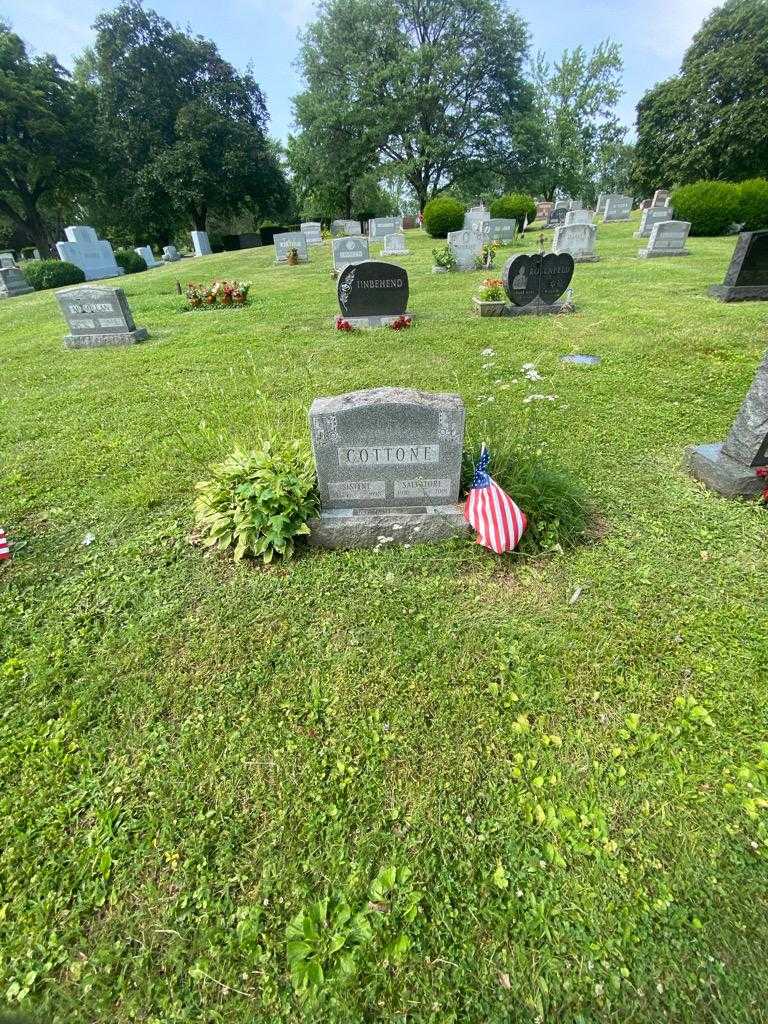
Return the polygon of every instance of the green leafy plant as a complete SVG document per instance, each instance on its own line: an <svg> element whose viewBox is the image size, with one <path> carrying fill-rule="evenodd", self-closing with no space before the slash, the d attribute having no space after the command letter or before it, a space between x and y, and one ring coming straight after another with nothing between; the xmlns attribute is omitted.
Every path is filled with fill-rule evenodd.
<svg viewBox="0 0 768 1024"><path fill-rule="evenodd" d="M452 270L455 266L456 262L455 257L449 245L446 245L432 250L433 261L436 266L441 267L448 270Z"/></svg>
<svg viewBox="0 0 768 1024"><path fill-rule="evenodd" d="M42 260L40 261L32 261L22 267L22 271L30 285L37 291L85 283L85 275L81 268L66 261L52 260Z"/></svg>
<svg viewBox="0 0 768 1024"><path fill-rule="evenodd" d="M478 298L482 301L495 302L504 301L506 297L502 280L495 278L487 278L481 284L478 289Z"/></svg>
<svg viewBox="0 0 768 1024"><path fill-rule="evenodd" d="M297 441L281 442L267 438L257 449L246 452L237 450L212 469L212 478L195 485L198 493L195 503L196 521L206 547L233 548L236 562L248 555L270 563L276 553L286 559L293 556L296 538L309 533L308 521L317 508L314 468L306 446Z"/></svg>
<svg viewBox="0 0 768 1024"><path fill-rule="evenodd" d="M305 998L317 992L329 975L351 975L356 970L359 948L372 939L371 925L365 912L354 913L343 896L332 901L327 898L316 901L296 915L286 928L287 957L293 985L297 992Z"/></svg>
<svg viewBox="0 0 768 1024"><path fill-rule="evenodd" d="M493 201L490 206L490 213L492 218L516 218L518 225L518 230L522 230L526 215L529 224L535 220L536 214L536 203L532 196L524 193L510 193Z"/></svg>
<svg viewBox="0 0 768 1024"><path fill-rule="evenodd" d="M707 236L720 235L727 231L731 224L739 220L741 195L739 186L728 182L703 180L679 188L672 193L671 201L677 219L691 222L690 235Z"/></svg>
<svg viewBox="0 0 768 1024"><path fill-rule="evenodd" d="M758 230L768 228L768 180L760 177L742 182L739 186L739 211L738 220L743 222L746 230Z"/></svg>
<svg viewBox="0 0 768 1024"><path fill-rule="evenodd" d="M484 269L488 270L492 268L495 261L496 253L499 246L498 242L493 241L483 244L481 251L476 258L475 264L477 269Z"/></svg>
<svg viewBox="0 0 768 1024"><path fill-rule="evenodd" d="M464 207L458 200L449 196L439 196L426 203L423 213L423 223L428 234L434 238L445 238L448 232L462 229L464 221Z"/></svg>
<svg viewBox="0 0 768 1024"><path fill-rule="evenodd" d="M128 274L138 273L147 270L147 264L143 257L131 249L118 249L115 253L115 259L118 265Z"/></svg>

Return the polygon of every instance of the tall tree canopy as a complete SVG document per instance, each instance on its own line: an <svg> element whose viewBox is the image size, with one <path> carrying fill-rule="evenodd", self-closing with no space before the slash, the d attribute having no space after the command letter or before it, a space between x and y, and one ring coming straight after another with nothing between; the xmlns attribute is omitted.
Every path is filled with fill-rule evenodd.
<svg viewBox="0 0 768 1024"><path fill-rule="evenodd" d="M267 113L263 95L251 73L240 73L221 57L212 41L180 31L154 11L144 9L140 0L125 0L117 8L96 18L96 42L78 63L77 77L92 89L97 109L97 132L104 157L104 183L112 205L125 226L143 236L170 237L175 226L183 223L204 231L209 213L234 214L252 202L265 212L285 199L288 190L275 149L266 137Z"/></svg>
<svg viewBox="0 0 768 1024"><path fill-rule="evenodd" d="M0 22L0 212L20 235L44 251L55 241L53 229L55 220L51 215L57 205L66 205L72 193L87 181L94 155L89 128L90 118L85 97L52 55L30 58L21 39Z"/></svg>
<svg viewBox="0 0 768 1024"><path fill-rule="evenodd" d="M322 0L316 21L304 32L299 61L307 89L295 99L296 123L307 134L325 166L342 163L346 152L355 171L377 167L382 174L400 174L408 181L422 208L431 196L457 182L471 163L491 159L508 172L522 168L523 136L530 128L532 90L522 74L527 48L526 24L499 0ZM342 168L335 169L341 191L348 187Z"/></svg>
<svg viewBox="0 0 768 1024"><path fill-rule="evenodd" d="M616 43L606 41L599 44L589 55L580 47L565 53L551 68L540 53L535 63L536 103L543 130L538 157L541 168L540 190L550 200L557 190L592 201L607 179L611 177L623 146L626 129L620 124L615 112L615 107L622 93L621 78L623 67L620 48Z"/></svg>
<svg viewBox="0 0 768 1024"><path fill-rule="evenodd" d="M705 21L685 54L679 75L660 84L645 94L637 108L636 176L645 191L704 178L742 180L757 176L768 176L768 7L767 0L728 0Z"/></svg>

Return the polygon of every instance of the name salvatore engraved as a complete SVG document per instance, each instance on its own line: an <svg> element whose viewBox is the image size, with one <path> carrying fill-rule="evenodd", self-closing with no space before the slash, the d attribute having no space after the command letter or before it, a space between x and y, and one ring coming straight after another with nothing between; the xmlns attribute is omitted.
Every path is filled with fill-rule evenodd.
<svg viewBox="0 0 768 1024"><path fill-rule="evenodd" d="M440 447L437 443L428 445L356 446L344 446L337 449L338 453L339 465L348 466L426 464L437 463L440 457Z"/></svg>

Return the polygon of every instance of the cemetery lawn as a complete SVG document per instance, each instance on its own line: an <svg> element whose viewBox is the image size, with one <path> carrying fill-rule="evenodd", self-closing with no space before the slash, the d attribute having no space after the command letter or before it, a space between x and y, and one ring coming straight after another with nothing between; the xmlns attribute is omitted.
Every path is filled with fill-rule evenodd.
<svg viewBox="0 0 768 1024"><path fill-rule="evenodd" d="M690 258L637 260L634 222L598 227L600 262L575 268L575 316L479 320L469 310L481 273L431 275L431 239L409 231L412 330L343 334L330 327L337 309L328 242L305 267L274 267L272 248L208 257L121 279L138 326L149 328L150 341L131 348L64 351L64 326L51 291L0 302L0 521L17 547L0 574L0 1000L45 1022L473 1022L758 1022L768 1020L767 511L707 493L679 468L686 444L724 438L767 345L765 303L719 304L704 293L723 278L736 239L690 239ZM312 397L384 384L461 392L474 433L521 440L586 486L596 511L595 538L572 552L499 559L471 544L307 555L268 569L205 555L191 542L193 486L231 448L250 445L268 425L302 438ZM253 280L248 309L183 312L173 283L218 277ZM596 369L560 365L567 351L600 355ZM286 946L292 920L304 933L303 944ZM544 379L530 382L520 370L533 362ZM307 999L293 989L303 978L312 984Z"/></svg>

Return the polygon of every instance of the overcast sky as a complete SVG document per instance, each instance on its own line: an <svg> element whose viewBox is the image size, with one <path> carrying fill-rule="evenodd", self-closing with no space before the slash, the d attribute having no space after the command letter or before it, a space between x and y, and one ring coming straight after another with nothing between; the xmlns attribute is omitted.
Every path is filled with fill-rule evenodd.
<svg viewBox="0 0 768 1024"><path fill-rule="evenodd" d="M570 0L523 0L512 4L529 24L533 51L543 50L550 59L579 44L589 50L601 40L609 37L623 45L625 94L618 110L625 124L633 126L635 105L646 89L677 72L684 52L705 16L717 5L706 0L647 0L628 9L624 3ZM267 96L271 134L284 139L292 124L291 96L300 89L300 80L293 66L297 50L297 31L313 17L314 2L306 0L220 0L214 6L207 0L147 0L147 4L175 23L214 40L223 56L240 69L252 62L257 80ZM117 4L106 0L0 0L0 16L10 21L15 31L37 52L53 52L64 66L71 67L74 57L93 40L92 25L96 14Z"/></svg>

